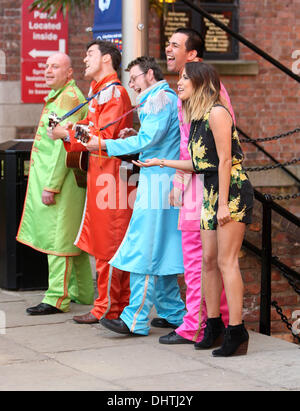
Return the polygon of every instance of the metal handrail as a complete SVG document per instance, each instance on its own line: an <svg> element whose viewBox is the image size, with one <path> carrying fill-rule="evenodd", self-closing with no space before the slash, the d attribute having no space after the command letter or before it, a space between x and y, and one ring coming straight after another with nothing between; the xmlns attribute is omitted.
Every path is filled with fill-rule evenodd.
<svg viewBox="0 0 300 411"><path fill-rule="evenodd" d="M272 209L285 218L291 222L299 227L300 227L300 218L295 215L275 202L267 195L262 193L255 189L254 191L254 195L257 200L261 202L265 202L267 201L271 203L271 205Z"/></svg>
<svg viewBox="0 0 300 411"><path fill-rule="evenodd" d="M263 207L262 242L262 249L260 249L246 240L243 241L243 245L262 259L261 280L261 291L260 314L260 322L259 331L263 334L270 335L271 327L271 269L272 265L276 266L280 271L287 273L297 281L300 281L300 274L280 261L277 256L272 256L272 211L276 212L287 220L300 227L300 218L290 212L272 200L270 196L264 195L255 189L254 191L255 198L262 203Z"/></svg>

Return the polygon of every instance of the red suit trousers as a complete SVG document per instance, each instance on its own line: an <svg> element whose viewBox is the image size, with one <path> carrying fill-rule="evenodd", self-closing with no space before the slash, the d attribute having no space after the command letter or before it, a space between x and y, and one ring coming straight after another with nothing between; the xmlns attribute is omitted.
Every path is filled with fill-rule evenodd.
<svg viewBox="0 0 300 411"><path fill-rule="evenodd" d="M90 312L99 320L103 318L114 319L118 318L121 314L124 308L129 304L130 292L130 273L118 269L109 265L110 264L106 261L96 258L97 283L98 297L94 303L94 307Z"/></svg>

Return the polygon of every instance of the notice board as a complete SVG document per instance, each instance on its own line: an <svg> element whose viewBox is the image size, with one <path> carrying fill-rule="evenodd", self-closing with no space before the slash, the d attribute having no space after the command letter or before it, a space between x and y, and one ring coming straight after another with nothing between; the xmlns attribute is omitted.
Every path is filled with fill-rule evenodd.
<svg viewBox="0 0 300 411"><path fill-rule="evenodd" d="M51 17L45 12L39 10L29 11L29 7L32 3L32 0L23 0L22 5L22 23L21 66L22 75L21 76L21 97L23 103L43 103L50 90L47 86L44 79L44 74L46 62L50 55L58 51L67 53L68 47L68 17L64 18L61 13L56 13Z"/></svg>

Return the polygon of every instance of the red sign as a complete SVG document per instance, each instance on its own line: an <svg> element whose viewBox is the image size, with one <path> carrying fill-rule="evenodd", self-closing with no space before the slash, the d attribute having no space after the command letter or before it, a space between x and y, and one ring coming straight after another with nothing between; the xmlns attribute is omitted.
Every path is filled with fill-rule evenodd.
<svg viewBox="0 0 300 411"><path fill-rule="evenodd" d="M32 3L32 0L23 0L22 5L22 99L23 103L43 103L50 90L45 83L44 76L45 65L48 57L52 54L58 51L67 52L68 28L68 22L67 17L64 19L62 14L56 14L51 17L46 13L39 10L29 11L29 7Z"/></svg>

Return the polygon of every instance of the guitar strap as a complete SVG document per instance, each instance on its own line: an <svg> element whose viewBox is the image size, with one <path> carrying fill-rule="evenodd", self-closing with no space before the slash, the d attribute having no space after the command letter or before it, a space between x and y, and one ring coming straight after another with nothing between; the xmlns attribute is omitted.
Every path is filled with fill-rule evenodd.
<svg viewBox="0 0 300 411"><path fill-rule="evenodd" d="M98 132L99 144L99 162L101 168L101 141L100 132L115 124L125 117L127 116L134 111L135 111L144 105L147 101L147 98L145 101L132 108L132 109L128 111L113 121L102 127L100 129ZM94 98L95 98L105 90L114 85L121 85L121 83L119 82L115 82L108 85L89 98L87 98L85 102L80 104L60 118L57 124L62 121L63 121L75 113L88 103Z"/></svg>
<svg viewBox="0 0 300 411"><path fill-rule="evenodd" d="M121 120L123 118L127 116L132 112L136 110L142 106L144 103L145 105L146 100L142 103L141 103L125 113L121 116L119 117L115 120L100 128L100 131L102 131L111 126L115 124Z"/></svg>
<svg viewBox="0 0 300 411"><path fill-rule="evenodd" d="M142 106L147 102L147 98L145 101L134 107L130 110L125 113L112 122L111 122L104 126L100 128L100 131L102 131L111 126L115 124L120 121L120 120L128 115L132 112L138 109ZM170 93L170 92L166 90L166 92Z"/></svg>
<svg viewBox="0 0 300 411"><path fill-rule="evenodd" d="M74 108L70 111L68 112L60 118L58 123L62 122L63 121L78 111L87 104L93 99L95 98L105 90L114 85L121 85L121 83L119 82L113 82L115 83L111 83L99 91L95 94L90 97L88 97L84 103L82 103Z"/></svg>

